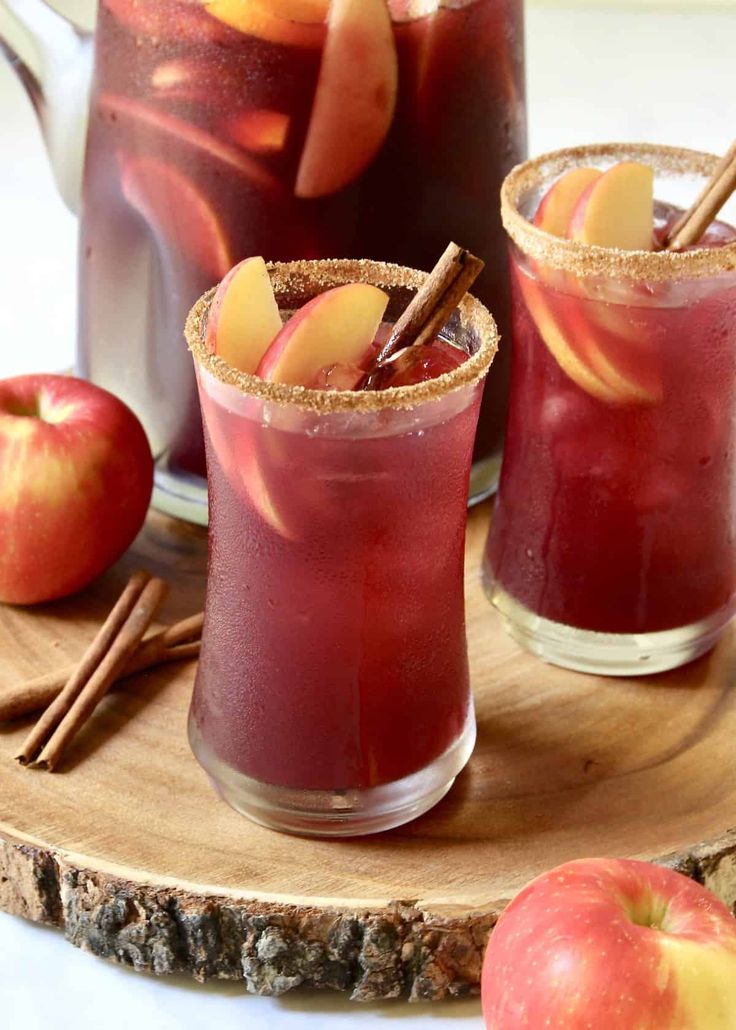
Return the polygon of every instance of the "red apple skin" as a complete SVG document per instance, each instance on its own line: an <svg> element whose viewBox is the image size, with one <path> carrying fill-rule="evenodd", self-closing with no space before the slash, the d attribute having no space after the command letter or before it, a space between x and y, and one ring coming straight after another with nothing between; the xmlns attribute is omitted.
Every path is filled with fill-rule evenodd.
<svg viewBox="0 0 736 1030"><path fill-rule="evenodd" d="M481 979L483 1013L487 1030L537 1030L726 1030L736 1025L736 921L727 908L702 886L672 870L635 860L589 859L566 863L535 879L509 904L492 932L486 952Z"/></svg>
<svg viewBox="0 0 736 1030"><path fill-rule="evenodd" d="M553 235L560 237L566 236L571 217L581 196L602 174L598 169L587 167L578 167L570 170L555 181L542 198L533 220L534 225Z"/></svg>
<svg viewBox="0 0 736 1030"><path fill-rule="evenodd" d="M57 375L26 375L0 381L0 602L28 605L56 599L80 590L112 564L128 547L143 524L152 493L153 461L146 434L134 413L118 398L85 380Z"/></svg>
<svg viewBox="0 0 736 1030"><path fill-rule="evenodd" d="M262 379L296 385L304 385L316 381L324 367L338 362L362 364L373 352L373 343L389 298L380 288L364 283L349 283L327 290L308 301L291 316L264 354L255 373ZM294 374L298 364L299 374Z"/></svg>

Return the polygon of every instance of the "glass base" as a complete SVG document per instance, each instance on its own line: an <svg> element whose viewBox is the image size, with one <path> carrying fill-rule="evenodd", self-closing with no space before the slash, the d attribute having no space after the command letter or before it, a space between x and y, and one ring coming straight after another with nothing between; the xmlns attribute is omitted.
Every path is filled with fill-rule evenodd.
<svg viewBox="0 0 736 1030"><path fill-rule="evenodd" d="M259 824L275 830L308 837L345 837L381 832L409 822L432 808L449 790L458 774L467 762L474 746L477 731L472 704L460 737L439 757L419 771L402 779L372 788L339 790L303 790L266 784L250 778L221 761L206 745L191 714L189 720L189 740L195 756L207 773L215 789L232 808Z"/></svg>
<svg viewBox="0 0 736 1030"><path fill-rule="evenodd" d="M610 676L633 676L654 674L679 667L699 657L712 648L734 614L734 606L718 611L708 618L676 629L640 634L611 634L579 629L546 619L530 611L497 585L484 568L484 588L488 597L503 617L509 634L524 648L550 664L577 671Z"/></svg>
<svg viewBox="0 0 736 1030"><path fill-rule="evenodd" d="M500 450L497 454L474 463L471 469L469 489L469 506L479 503L494 494L497 490L500 474L502 455Z"/></svg>
<svg viewBox="0 0 736 1030"><path fill-rule="evenodd" d="M152 505L156 510L191 523L204 526L208 524L207 484L205 478L179 471L174 474L163 461L157 463L154 475L154 485Z"/></svg>

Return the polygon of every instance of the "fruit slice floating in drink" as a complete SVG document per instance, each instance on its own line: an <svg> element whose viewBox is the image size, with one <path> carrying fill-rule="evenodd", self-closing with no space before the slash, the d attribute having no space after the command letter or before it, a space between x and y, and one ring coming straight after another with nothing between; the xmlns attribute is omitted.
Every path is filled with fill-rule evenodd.
<svg viewBox="0 0 736 1030"><path fill-rule="evenodd" d="M538 281L519 269L514 269L515 277L528 312L542 339L564 372L579 386L589 394L606 403L615 403L619 397L614 388L607 384L594 370L590 359L591 339L589 335L582 336L579 331L571 332L554 313L548 299L549 290L545 291Z"/></svg>
<svg viewBox="0 0 736 1030"><path fill-rule="evenodd" d="M322 45L325 31L323 24L327 3L310 3L305 0L205 0L205 10L214 20L230 27L240 33L272 43L298 47L318 47Z"/></svg>
<svg viewBox="0 0 736 1030"><path fill-rule="evenodd" d="M224 275L232 262L230 249L217 212L186 175L175 167L153 157L119 154L121 192L127 201L147 222L152 232L161 237L165 245L195 264L210 278L217 279ZM187 220L182 220L178 215L182 209L187 211Z"/></svg>
<svg viewBox="0 0 736 1030"><path fill-rule="evenodd" d="M223 419L217 404L205 407L204 420L214 450L231 486L240 497L257 512L263 523L284 540L298 539L300 513L292 507L276 505L263 471L274 467L273 462L279 457L271 452L273 447L267 434L255 420L240 419L236 428L232 424L234 420Z"/></svg>
<svg viewBox="0 0 736 1030"><path fill-rule="evenodd" d="M223 142L205 130L174 115L143 103L128 96L108 93L100 95L97 102L99 111L113 122L123 119L138 123L139 128L159 132L174 142L197 150L202 155L222 164L239 173L259 187L267 189L279 189L278 180L261 164L240 149Z"/></svg>
<svg viewBox="0 0 736 1030"><path fill-rule="evenodd" d="M328 18L328 31L309 126L297 175L295 193L301 198L314 198L335 192L356 179L373 159L384 141L393 120L398 84L398 62L390 17L384 0L331 0Z"/></svg>
<svg viewBox="0 0 736 1030"><path fill-rule="evenodd" d="M205 57L201 55L181 54L175 57L162 60L154 66L150 74L150 99L155 103L174 101L196 103L206 110L221 108L223 94L243 94L243 82L237 68L217 57Z"/></svg>
<svg viewBox="0 0 736 1030"><path fill-rule="evenodd" d="M528 276L519 269L516 279L529 312L542 338L562 369L585 391L608 404L648 404L660 400L662 392L660 357L655 340L642 338L632 313L637 301L632 292L612 304L599 294L599 284L562 273L553 273L534 262ZM533 220L543 230L587 245L632 250L651 250L654 244L653 175L651 168L637 162L620 162L604 172L588 167L575 168L561 176L544 195Z"/></svg>
<svg viewBox="0 0 736 1030"><path fill-rule="evenodd" d="M236 143L252 153L267 154L278 153L284 149L289 131L290 117L282 112L265 109L256 109L242 112L226 120L225 133Z"/></svg>

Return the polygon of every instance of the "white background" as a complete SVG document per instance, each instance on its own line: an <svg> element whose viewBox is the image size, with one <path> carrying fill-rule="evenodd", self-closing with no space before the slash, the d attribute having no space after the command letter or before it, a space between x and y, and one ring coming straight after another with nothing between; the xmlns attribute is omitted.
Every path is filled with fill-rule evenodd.
<svg viewBox="0 0 736 1030"><path fill-rule="evenodd" d="M723 152L734 131L736 2L668 4L663 0L611 6L546 0L529 8L527 22L530 133L531 154L569 144L615 139L646 140ZM415 1030L476 1030L483 1025L477 1000L429 1006L390 1005L357 1007L338 997L296 994L277 1000L246 997L240 985L200 986L184 980L157 980L120 969L70 948L58 933L0 914L0 1016L3 1026L42 1030L124 1030L176 1030L210 1025L222 1030L246 1027L253 1030L344 1030L367 1027ZM28 101L0 59L0 376L65 368L73 363L75 328L75 222L57 199Z"/></svg>

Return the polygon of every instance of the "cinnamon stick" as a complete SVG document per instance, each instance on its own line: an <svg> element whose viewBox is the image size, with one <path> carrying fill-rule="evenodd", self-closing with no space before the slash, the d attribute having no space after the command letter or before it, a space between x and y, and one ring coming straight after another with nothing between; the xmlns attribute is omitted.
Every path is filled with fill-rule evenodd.
<svg viewBox="0 0 736 1030"><path fill-rule="evenodd" d="M74 672L55 701L50 705L28 735L16 759L22 764L26 764L34 758L40 749L59 724L81 691L84 685L106 655L124 623L134 608L151 577L146 571L137 571L131 577L117 602L88 648Z"/></svg>
<svg viewBox="0 0 736 1030"><path fill-rule="evenodd" d="M188 660L199 655L199 642L203 621L203 612L175 624L143 640L141 644L120 674L119 680L162 664ZM77 666L72 666L36 677L20 685L9 688L0 693L0 722L13 720L43 709L53 702L75 671Z"/></svg>
<svg viewBox="0 0 736 1030"><path fill-rule="evenodd" d="M135 606L123 624L105 656L88 679L48 740L44 742L44 746L36 761L38 766L52 771L62 758L66 748L86 722L136 650L168 591L168 586L162 579L151 579L146 585Z"/></svg>
<svg viewBox="0 0 736 1030"><path fill-rule="evenodd" d="M138 662L150 664L158 652L183 644L198 640L201 636L204 619L204 613L200 612L168 627L156 634L144 639L132 660L132 664L136 665L136 672L148 666Z"/></svg>
<svg viewBox="0 0 736 1030"><path fill-rule="evenodd" d="M395 324L389 337L379 353L375 363L378 367L400 350L410 345L420 345L432 342L443 327L483 268L484 262L466 250L451 242L420 289ZM361 388L368 389L372 387L376 370L367 376Z"/></svg>
<svg viewBox="0 0 736 1030"><path fill-rule="evenodd" d="M672 227L665 242L665 249L673 251L681 250L698 242L736 188L736 139L715 167L711 176L699 195L691 206Z"/></svg>

